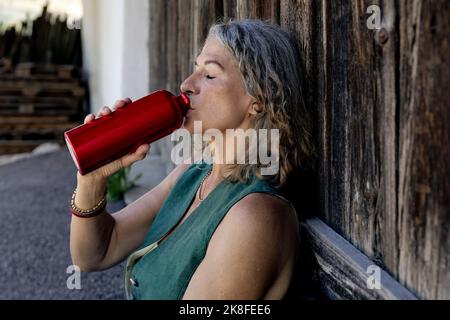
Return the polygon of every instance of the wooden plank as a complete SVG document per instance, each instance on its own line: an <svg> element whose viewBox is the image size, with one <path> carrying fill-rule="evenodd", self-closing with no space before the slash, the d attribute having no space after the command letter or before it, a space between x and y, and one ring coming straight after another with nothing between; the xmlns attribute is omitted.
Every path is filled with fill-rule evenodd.
<svg viewBox="0 0 450 320"><path fill-rule="evenodd" d="M279 23L280 19L280 0L236 0L236 18L241 19L258 19Z"/></svg>
<svg viewBox="0 0 450 320"><path fill-rule="evenodd" d="M214 0L213 1L207 0L193 0L191 3L191 33L192 37L191 48L191 57L195 57L199 54L208 33L210 27L217 21L218 17L216 16L217 12L223 12L223 6L222 1Z"/></svg>
<svg viewBox="0 0 450 320"><path fill-rule="evenodd" d="M257 14L257 2L254 0L237 0L236 3L236 17L239 19L255 19L258 17Z"/></svg>
<svg viewBox="0 0 450 320"><path fill-rule="evenodd" d="M191 18L190 14L185 14L191 12L192 1L178 1L178 11L179 15L177 29L178 29L177 36L178 34L177 48L178 56L177 54L178 66L177 83L178 87L175 89L179 90L179 85L193 72L194 62L196 57L191 56L191 52L190 48L191 42L191 36L190 32L191 24Z"/></svg>
<svg viewBox="0 0 450 320"><path fill-rule="evenodd" d="M0 114L5 115L33 114L36 115L76 115L79 111L79 104L76 100L69 98L39 97L27 98L29 97L17 97L13 96L9 97L0 96Z"/></svg>
<svg viewBox="0 0 450 320"><path fill-rule="evenodd" d="M54 142L51 140L31 140L25 141L21 140L7 141L0 140L0 155L21 153L30 152L37 147L42 144L50 141ZM64 141L62 140L60 141L55 141L62 146L64 145Z"/></svg>
<svg viewBox="0 0 450 320"><path fill-rule="evenodd" d="M16 95L33 97L34 96L61 96L66 97L71 96L81 98L85 96L85 88L77 83L75 82L64 82L34 81L27 81L21 80L17 81L9 80L0 80L0 96Z"/></svg>
<svg viewBox="0 0 450 320"><path fill-rule="evenodd" d="M81 124L77 122L69 122L65 123L28 123L16 124L18 123L12 124L3 124L0 128L0 134L5 134L9 133L17 135L24 135L34 133L38 134L43 133L41 134L53 133L60 134L60 133L77 126Z"/></svg>
<svg viewBox="0 0 450 320"><path fill-rule="evenodd" d="M64 139L63 133L71 127L66 127L68 128L56 130L53 128L44 129L40 128L39 131L31 130L10 130L6 132L0 129L0 141L33 141L37 140L54 141L63 141Z"/></svg>
<svg viewBox="0 0 450 320"><path fill-rule="evenodd" d="M258 1L257 6L257 13L258 19L269 21L273 23L279 24L280 22L280 1L278 0L267 0L265 1Z"/></svg>
<svg viewBox="0 0 450 320"><path fill-rule="evenodd" d="M377 266L370 259L318 218L312 218L302 223L302 230L307 233L310 244L318 263L320 281L324 288L331 298L336 299L382 299L393 300L397 299L406 300L414 300L418 298L399 283L385 271ZM379 288L376 287L376 282L372 282L372 277L376 268L379 268Z"/></svg>
<svg viewBox="0 0 450 320"><path fill-rule="evenodd" d="M191 10L190 15L191 19L190 32L191 36L190 41L190 56L195 60L200 53L200 49L203 43L200 39L201 35L199 35L200 26L202 23L200 20L200 4L201 6L200 0L193 0L191 3Z"/></svg>
<svg viewBox="0 0 450 320"><path fill-rule="evenodd" d="M178 10L178 0L168 0L166 4L167 8L166 28L167 28L166 50L167 62L167 82L165 86L169 91L176 92L178 88L179 78L179 73L178 71L179 67L177 45L179 40L178 29L178 19L179 15Z"/></svg>
<svg viewBox="0 0 450 320"><path fill-rule="evenodd" d="M167 8L165 0L153 0L149 2L150 17L149 46L151 48L149 60L150 76L150 91L158 90L165 87L167 83L167 42L166 40L168 35L167 32Z"/></svg>
<svg viewBox="0 0 450 320"><path fill-rule="evenodd" d="M398 151L399 155L398 198L398 218L399 240L398 247L399 261L398 270L401 281L416 289L424 297L431 299L450 299L450 235L448 226L450 222L450 168L449 164L450 154L450 109L449 105L450 93L448 86L450 82L450 23L450 3L446 1L416 1L401 1L399 7L399 68L398 72L399 108L399 122Z"/></svg>
<svg viewBox="0 0 450 320"><path fill-rule="evenodd" d="M55 116L20 116L14 115L12 116L4 116L0 117L0 125L15 124L28 124L39 123L43 124L52 123L64 123L69 121L69 117L67 116L63 116L59 115Z"/></svg>
<svg viewBox="0 0 450 320"><path fill-rule="evenodd" d="M14 72L16 76L21 77L28 77L33 73L33 69L35 66L35 64L33 63L20 63L15 67L15 71Z"/></svg>
<svg viewBox="0 0 450 320"><path fill-rule="evenodd" d="M69 82L78 81L77 79L71 78L61 78L52 74L33 74L29 76L24 76L11 73L0 73L0 80L14 80L35 81L41 81L62 82Z"/></svg>
<svg viewBox="0 0 450 320"><path fill-rule="evenodd" d="M57 67L57 74L58 78L66 79L70 79L76 77L78 74L78 69L73 65L62 65Z"/></svg>
<svg viewBox="0 0 450 320"><path fill-rule="evenodd" d="M304 0L283 2L281 9L281 21L283 26L297 34L303 52L306 79L309 85L305 89L308 104L316 124L314 131L320 152L318 202L317 206L324 220L353 243L372 259L397 275L397 250L394 244L398 243L396 219L396 147L395 138L396 104L395 79L396 55L395 40L380 45L376 42L377 30L369 30L366 25L366 5L363 1L341 4L333 2ZM383 11L391 13L384 16L383 26L389 34L395 28L395 8L393 2L384 3Z"/></svg>
<svg viewBox="0 0 450 320"><path fill-rule="evenodd" d="M223 17L224 21L226 21L230 19L234 19L236 16L236 14L237 0L224 0L223 3Z"/></svg>
<svg viewBox="0 0 450 320"><path fill-rule="evenodd" d="M45 64L27 63L19 63L15 68L15 76L23 78L29 78L33 76L45 75L46 76L52 76L57 79L71 79L79 76L79 72L78 68L74 65L67 65Z"/></svg>
<svg viewBox="0 0 450 320"><path fill-rule="evenodd" d="M368 29L366 25L366 4L361 1L339 5L335 2L327 2L324 6L327 27L323 39L327 41L327 73L331 79L327 83L328 99L326 109L329 114L326 135L330 178L328 186L328 204L326 221L379 264L386 266L396 275L396 251L393 245L396 241L395 208L395 121L396 117L395 72L395 47L390 43L382 48L374 41L378 31ZM395 26L394 17L386 14L383 24L388 34ZM386 12L396 12L391 2L392 8L386 8Z"/></svg>

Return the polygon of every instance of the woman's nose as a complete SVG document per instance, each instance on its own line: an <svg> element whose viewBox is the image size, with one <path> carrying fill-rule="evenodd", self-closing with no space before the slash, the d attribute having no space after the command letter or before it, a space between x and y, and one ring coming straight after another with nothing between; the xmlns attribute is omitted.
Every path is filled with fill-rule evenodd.
<svg viewBox="0 0 450 320"><path fill-rule="evenodd" d="M198 90L199 91L195 82L194 75L192 74L181 83L180 88L181 92L183 92L187 94L187 95L198 94Z"/></svg>

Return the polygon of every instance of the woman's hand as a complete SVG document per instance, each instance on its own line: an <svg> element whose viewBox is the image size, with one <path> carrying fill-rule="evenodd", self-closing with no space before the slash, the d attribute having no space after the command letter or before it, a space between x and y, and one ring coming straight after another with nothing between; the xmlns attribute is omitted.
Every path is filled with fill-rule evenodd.
<svg viewBox="0 0 450 320"><path fill-rule="evenodd" d="M126 155L103 166L87 174L81 175L78 171L77 176L79 181L81 180L93 182L97 182L100 181L106 183L109 176L110 176L118 171L123 168L126 168L130 166L135 162L144 159L150 148L150 144L142 144L133 152ZM85 124L90 122L97 118L107 115L114 111L118 108L121 108L132 102L130 98L126 98L123 100L117 100L112 108L107 107L103 107L96 115L92 114L87 115L84 120Z"/></svg>

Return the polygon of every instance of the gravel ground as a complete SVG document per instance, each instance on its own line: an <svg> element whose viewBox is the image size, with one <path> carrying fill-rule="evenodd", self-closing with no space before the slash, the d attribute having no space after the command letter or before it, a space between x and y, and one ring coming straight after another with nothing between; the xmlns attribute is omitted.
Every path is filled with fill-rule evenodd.
<svg viewBox="0 0 450 320"><path fill-rule="evenodd" d="M71 195L76 185L76 168L66 148L55 152L35 156L0 166L0 299L124 299L123 281L124 262L106 271L91 273L81 273L81 289L68 289L67 284L68 278L74 274L65 272L71 263L69 248L69 237L70 215L68 210ZM114 212L125 206L123 202L108 203L108 212Z"/></svg>

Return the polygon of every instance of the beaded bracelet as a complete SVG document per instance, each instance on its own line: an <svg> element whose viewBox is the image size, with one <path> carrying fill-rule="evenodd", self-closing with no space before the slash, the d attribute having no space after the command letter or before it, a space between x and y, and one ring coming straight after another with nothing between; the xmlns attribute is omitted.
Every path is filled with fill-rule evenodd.
<svg viewBox="0 0 450 320"><path fill-rule="evenodd" d="M103 212L105 208L107 203L106 199L106 195L93 207L89 209L82 209L76 206L75 203L75 198L77 189L75 189L72 196L71 201L71 213L76 216L79 217L84 218L88 218L96 216Z"/></svg>

